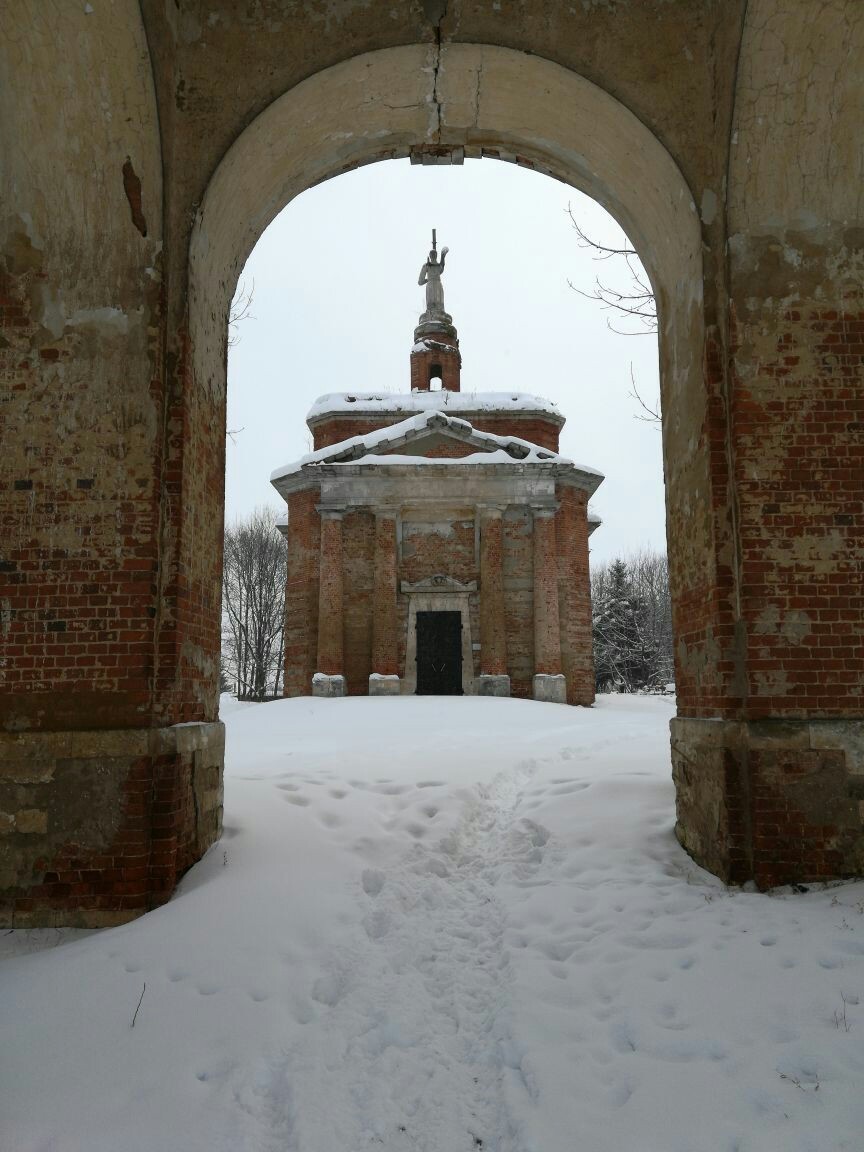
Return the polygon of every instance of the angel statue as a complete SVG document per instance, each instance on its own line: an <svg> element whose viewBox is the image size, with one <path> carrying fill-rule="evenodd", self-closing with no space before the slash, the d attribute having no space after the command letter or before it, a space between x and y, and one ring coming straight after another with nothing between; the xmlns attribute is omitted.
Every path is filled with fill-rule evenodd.
<svg viewBox="0 0 864 1152"><path fill-rule="evenodd" d="M418 284L426 286L426 315L437 316L445 315L443 291L441 280L444 269L446 257L449 250L446 246L442 248L440 262L437 258L436 230L432 230L432 248L429 254L429 259L421 268Z"/></svg>

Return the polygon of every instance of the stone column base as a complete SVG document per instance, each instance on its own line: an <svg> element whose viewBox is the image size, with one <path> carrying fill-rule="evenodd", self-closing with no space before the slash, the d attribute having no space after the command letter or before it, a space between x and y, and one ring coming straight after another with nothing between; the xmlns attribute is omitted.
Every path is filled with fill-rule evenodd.
<svg viewBox="0 0 864 1152"><path fill-rule="evenodd" d="M369 696L400 696L401 688L400 678L396 675L385 675L376 673L372 673L369 678Z"/></svg>
<svg viewBox="0 0 864 1152"><path fill-rule="evenodd" d="M346 693L346 681L344 675L331 675L317 672L313 675L312 684L312 693L313 697L329 698L344 697Z"/></svg>
<svg viewBox="0 0 864 1152"><path fill-rule="evenodd" d="M164 728L0 734L0 925L7 927L108 927L129 921L169 899L179 878L221 836L224 747L224 726L220 723L191 723Z"/></svg>
<svg viewBox="0 0 864 1152"><path fill-rule="evenodd" d="M673 776L676 787L677 820L676 834L684 849L701 865L731 884L753 880L760 889L791 883L809 883L864 874L864 720L775 720L737 721L717 719L675 718L670 723Z"/></svg>
<svg viewBox="0 0 864 1152"><path fill-rule="evenodd" d="M510 676L505 674L481 674L475 680L475 695L482 696L510 697Z"/></svg>
<svg viewBox="0 0 864 1152"><path fill-rule="evenodd" d="M562 674L536 674L533 678L533 698L537 701L566 704L566 677Z"/></svg>

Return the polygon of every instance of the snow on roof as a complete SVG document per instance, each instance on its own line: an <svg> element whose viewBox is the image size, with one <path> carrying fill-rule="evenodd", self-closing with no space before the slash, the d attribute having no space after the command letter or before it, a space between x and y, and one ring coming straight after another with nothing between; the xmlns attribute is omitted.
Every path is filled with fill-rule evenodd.
<svg viewBox="0 0 864 1152"><path fill-rule="evenodd" d="M587 466L577 465L561 455L534 443L515 436L503 436L475 429L468 421L435 411L419 413L400 422L340 442L307 454L297 460L273 471L271 482L296 474L305 468L328 464L417 464L447 466L455 464L524 463L554 463L571 466L582 472L603 479L602 474ZM429 430L448 432L477 447L478 451L462 457L427 457L377 451L392 446L396 450Z"/></svg>
<svg viewBox="0 0 864 1152"><path fill-rule="evenodd" d="M415 391L411 393L376 393L345 392L325 394L317 399L307 414L307 425L328 416L348 413L369 412L373 413L390 412L409 413L444 410L452 413L467 412L540 412L563 424L564 417L554 402L534 394L506 391L490 392L459 393L443 390L437 391Z"/></svg>
<svg viewBox="0 0 864 1152"><path fill-rule="evenodd" d="M389 453L384 456L376 454L364 456L357 459L328 461L327 463L336 466L356 465L363 466L387 464L392 465L415 465L432 466L455 465L533 463L539 462L569 464L570 462L557 455L539 460L530 454L523 459L516 459L503 448L490 451L481 451L458 457L429 457L395 453Z"/></svg>

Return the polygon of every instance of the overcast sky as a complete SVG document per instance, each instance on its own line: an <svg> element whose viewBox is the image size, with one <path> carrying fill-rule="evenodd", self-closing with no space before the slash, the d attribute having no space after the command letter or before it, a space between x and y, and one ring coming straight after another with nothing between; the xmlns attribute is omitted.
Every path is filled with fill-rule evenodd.
<svg viewBox="0 0 864 1152"><path fill-rule="evenodd" d="M403 160L377 163L326 182L298 196L267 229L249 259L240 284L255 291L250 316L239 325L229 357L226 517L230 521L263 504L284 507L268 480L271 471L310 450L305 413L322 393L355 390L408 391L413 329L426 298L416 281L435 226L439 244L450 248L443 280L446 306L458 330L463 360L462 391L519 390L554 399L568 419L561 436L561 453L606 475L591 505L604 521L591 538L593 561L647 547L665 550L661 440L658 428L634 418L640 409L631 396L631 364L641 394L653 401L658 392L656 336L619 336L607 328L608 312L572 291L567 280L589 291L596 276L626 287L626 269L596 261L578 245L566 211L569 202L585 231L605 243L620 244L623 234L612 218L594 202L551 178L495 160L468 161L462 166L420 167Z"/></svg>

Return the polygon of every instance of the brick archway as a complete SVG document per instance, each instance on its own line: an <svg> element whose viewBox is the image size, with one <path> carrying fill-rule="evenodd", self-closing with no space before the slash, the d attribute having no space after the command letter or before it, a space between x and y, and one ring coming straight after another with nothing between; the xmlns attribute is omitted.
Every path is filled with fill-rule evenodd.
<svg viewBox="0 0 864 1152"><path fill-rule="evenodd" d="M10 145L2 179L3 379L10 384L11 443L30 446L6 457L10 542L1 556L4 697L0 701L3 916L12 923L116 923L167 899L178 875L218 836L222 747L216 708L227 309L241 264L268 222L300 191L340 171L385 157L495 156L530 164L593 195L615 215L639 248L658 296L667 506L679 697L672 744L681 840L699 862L728 879L772 883L860 873L864 867L861 600L860 406L862 234L858 88L839 62L864 41L864 19L853 0L832 0L839 17L816 28L805 7L760 0L716 7L625 5L606 13L550 6L546 20L454 8L435 28L407 6L394 31L373 4L313 28L302 6L291 13L300 56L280 50L264 21L215 0L209 28L149 4L86 24L77 11L19 36L0 127ZM117 114L106 117L90 100L93 60L105 71L100 90ZM268 57L271 66L251 72L248 60ZM64 107L55 126L44 110Z"/></svg>

